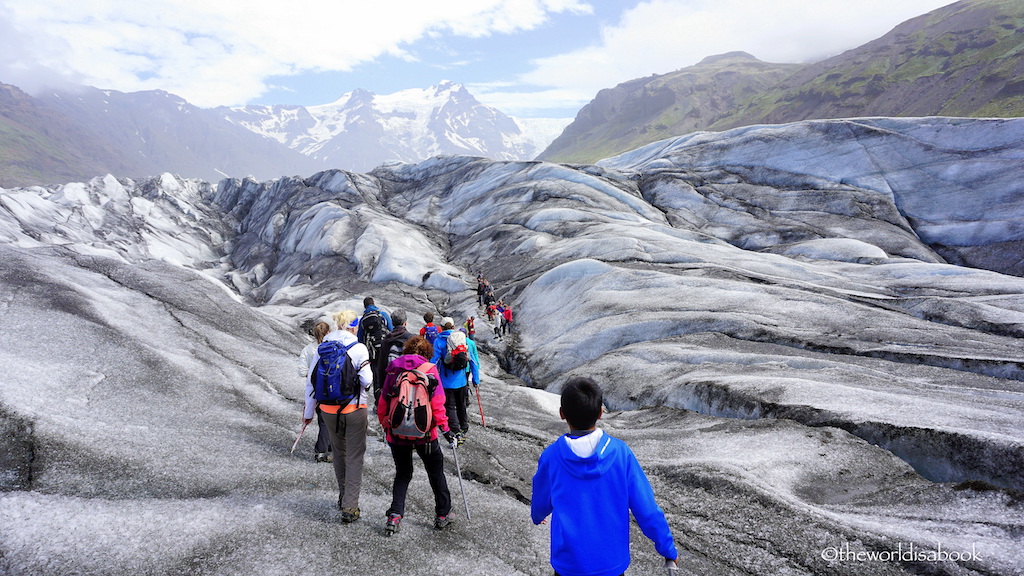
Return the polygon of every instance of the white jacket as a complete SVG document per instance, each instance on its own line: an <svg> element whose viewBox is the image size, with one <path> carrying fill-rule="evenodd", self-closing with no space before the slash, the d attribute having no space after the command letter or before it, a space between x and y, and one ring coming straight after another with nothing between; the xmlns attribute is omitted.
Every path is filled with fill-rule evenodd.
<svg viewBox="0 0 1024 576"><path fill-rule="evenodd" d="M310 342L300 353L298 363L298 371L299 377L308 380L315 365L314 359L316 355L319 344L315 342Z"/></svg>
<svg viewBox="0 0 1024 576"><path fill-rule="evenodd" d="M373 375L369 360L369 355L366 346L361 343L357 343L349 349L348 353L354 365L358 367L360 382L362 386L358 397L354 399L349 403L369 405L372 397ZM316 403L312 396L313 390L312 382L307 373L304 419L312 419L315 415L315 407ZM346 330L335 330L325 336L324 341L336 340L347 346L357 341L356 336ZM319 360L319 355L314 347L309 360L310 372Z"/></svg>

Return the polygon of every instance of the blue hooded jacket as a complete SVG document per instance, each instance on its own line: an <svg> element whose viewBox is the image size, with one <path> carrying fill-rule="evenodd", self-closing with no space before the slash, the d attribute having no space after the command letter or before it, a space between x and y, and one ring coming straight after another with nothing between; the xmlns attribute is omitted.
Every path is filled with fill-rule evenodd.
<svg viewBox="0 0 1024 576"><path fill-rule="evenodd" d="M604 434L592 455L585 458L576 455L564 435L541 453L533 480L531 507L532 522L539 524L550 515L551 549L550 555L552 568L561 576L618 576L626 571L630 563L630 512L635 517L643 533L654 542L657 552L665 558L676 559L678 554L665 514L655 501L651 485L632 451L623 441Z"/></svg>

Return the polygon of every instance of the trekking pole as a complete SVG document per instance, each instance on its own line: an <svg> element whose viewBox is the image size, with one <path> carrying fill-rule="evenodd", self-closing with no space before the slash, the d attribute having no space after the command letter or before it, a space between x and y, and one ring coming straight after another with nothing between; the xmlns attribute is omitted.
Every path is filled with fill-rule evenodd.
<svg viewBox="0 0 1024 576"><path fill-rule="evenodd" d="M296 439L291 449L290 453L294 453L295 450L299 442L304 431L308 425L308 422L304 422Z"/></svg>
<svg viewBox="0 0 1024 576"><path fill-rule="evenodd" d="M479 391L479 387L476 385L474 385L477 400L481 418L481 422L482 426L486 428L484 413L482 408L482 404Z"/></svg>
<svg viewBox="0 0 1024 576"><path fill-rule="evenodd" d="M453 451L459 482L460 488L464 502L467 520L471 520L470 512L466 495L463 484L457 452L456 443L451 443L450 445Z"/></svg>

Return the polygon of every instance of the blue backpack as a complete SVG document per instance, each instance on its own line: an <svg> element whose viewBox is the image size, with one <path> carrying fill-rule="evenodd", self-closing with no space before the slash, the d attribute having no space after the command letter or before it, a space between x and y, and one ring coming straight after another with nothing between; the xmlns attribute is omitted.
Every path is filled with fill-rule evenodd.
<svg viewBox="0 0 1024 576"><path fill-rule="evenodd" d="M429 325L425 327L424 337L432 344L436 340L440 333L439 328L435 325Z"/></svg>
<svg viewBox="0 0 1024 576"><path fill-rule="evenodd" d="M357 343L355 342L345 347L341 342L332 340L321 343L318 348L319 359L311 375L313 387L312 397L319 403L330 405L346 405L359 394L360 386L358 371L348 354L349 349Z"/></svg>

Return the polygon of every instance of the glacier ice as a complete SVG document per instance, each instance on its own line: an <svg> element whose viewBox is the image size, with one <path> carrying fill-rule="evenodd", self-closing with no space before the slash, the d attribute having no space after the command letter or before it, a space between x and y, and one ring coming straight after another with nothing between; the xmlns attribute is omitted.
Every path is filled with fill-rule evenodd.
<svg viewBox="0 0 1024 576"><path fill-rule="evenodd" d="M166 176L134 180L107 177L61 187L0 190L0 357L6 369L0 388L0 425L12 442L0 451L0 572L12 574L215 574L321 572L384 574L414 546L417 573L547 574L548 529L529 522L530 479L540 450L564 430L555 394L568 376L585 373L606 387L605 430L628 441L645 467L680 545L684 572L708 574L1024 574L1020 556L1024 454L1024 290L1016 224L1024 220L1022 120L930 119L821 121L680 136L589 167L441 156L415 165L391 163L366 174L332 171L266 181L227 179L215 184ZM308 431L294 457L287 453L298 431L303 385L294 375L294 359L306 342L298 323L346 308L358 310L367 294L389 311L405 309L415 330L424 311L476 318L484 368L480 393L488 427L475 426L459 457L473 520L465 519L450 457L447 464L457 512L454 531L431 530L429 487L418 468L401 537L380 537L394 468L376 430L369 439L361 521L339 524L333 473L312 461ZM516 312L514 336L498 341L476 306L473 277L482 271ZM978 554L950 562L893 559L893 550L937 548ZM631 575L659 566L650 544L635 532ZM840 561L828 555L840 550L890 559Z"/></svg>

